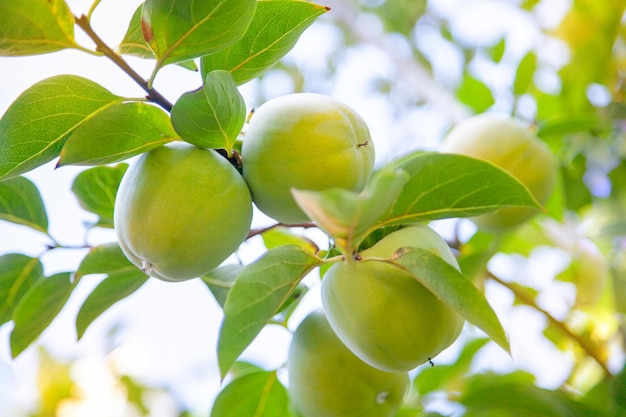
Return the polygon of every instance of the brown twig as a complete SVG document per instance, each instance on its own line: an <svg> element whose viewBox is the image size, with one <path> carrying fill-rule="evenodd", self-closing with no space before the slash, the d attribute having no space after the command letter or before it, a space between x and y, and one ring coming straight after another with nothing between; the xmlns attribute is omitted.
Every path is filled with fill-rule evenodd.
<svg viewBox="0 0 626 417"><path fill-rule="evenodd" d="M151 101L159 105L169 112L173 106L163 95L156 90L148 86L148 82L139 74L118 54L109 47L95 32L91 26L88 16L82 15L79 17L73 16L76 23L89 37L96 45L96 50L102 53L133 79L147 94L147 98Z"/></svg>
<svg viewBox="0 0 626 417"><path fill-rule="evenodd" d="M592 343L576 334L564 323L556 318L542 307L538 306L534 299L520 291L508 282L504 281L492 273L487 271L487 277L510 290L518 300L540 312L547 317L550 322L578 344L587 355L595 360L609 377L613 376L607 365L595 348Z"/></svg>

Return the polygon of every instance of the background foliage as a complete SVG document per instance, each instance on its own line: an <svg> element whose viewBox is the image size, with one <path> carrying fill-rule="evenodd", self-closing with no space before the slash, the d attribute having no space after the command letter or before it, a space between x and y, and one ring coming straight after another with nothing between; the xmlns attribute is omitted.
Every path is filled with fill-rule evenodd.
<svg viewBox="0 0 626 417"><path fill-rule="evenodd" d="M278 95L301 91L328 93L355 107L371 127L380 168L394 158L416 150L436 150L443 135L455 123L475 113L494 111L509 113L532 126L558 157L561 171L557 191L547 205L548 212L522 227L500 236L477 230L466 220L445 220L432 223L458 251L463 272L486 294L510 338L513 360L478 330L468 325L459 341L430 366L414 370L412 391L398 417L430 415L501 416L626 416L625 332L626 296L626 145L623 99L626 50L625 1L576 0L480 1L340 0L323 2L331 11L306 3L283 22L273 8L280 2L259 2L258 12L277 17L282 32L293 33L271 56L285 58L255 61L226 77L218 70L233 71L232 53L249 47L254 40L231 33L215 39L194 62L186 45L173 49L170 40L152 47L158 53L147 63L138 57L153 57L140 36L138 2L122 7L105 0L89 11L92 25L103 40L97 51L118 43L151 95L163 109L138 101L127 103L121 97L146 95L118 67L80 51L56 51L94 42L74 27L72 15L87 13L84 2L29 2L34 17L45 3L63 18L28 29L55 42L13 47L5 40L25 28L2 24L0 31L2 109L0 136L28 137L45 130L46 140L18 153L8 141L0 141L0 176L15 175L49 162L23 176L0 182L0 313L3 375L0 402L3 415L49 416L53 409L95 415L104 403L120 415L207 415L215 401L214 417L244 398L244 408L267 402L266 415L283 415L288 403L280 378L290 329L316 303L318 274L314 271L241 358L230 371L225 388L220 392L215 339L225 295L241 268L236 261L208 277L175 287L154 283L126 262L111 236L113 192L127 166L118 162L172 139L178 118L192 117L200 95L243 120L244 112ZM259 215L254 222L259 232L244 244L235 258L247 265L269 248L268 265L288 242L305 247L327 247L327 237L313 228L264 230L273 223ZM56 162L60 144L75 121L65 118L22 127L11 121L27 108L45 112L45 98L66 96L69 90L72 97L87 97L92 105L71 108L78 116L101 115L74 131ZM233 149L240 124L219 135L213 130L184 132L199 143ZM113 149L94 149L83 140L117 132L133 137ZM296 257L303 276L318 264L304 249L289 254ZM133 119L150 120L151 129L132 132ZM222 103L214 91L231 89L232 94ZM16 5L0 0L0 17ZM23 152L34 156L16 163L10 156ZM210 72L211 78L201 90L178 97L198 87ZM209 27L196 33L200 38L213 37ZM85 169L69 165L111 164ZM173 129L166 119L172 104ZM17 97L37 82L30 95ZM16 55L56 52L25 58ZM243 11L251 2L237 1ZM225 49L211 50L218 41ZM259 397L268 385L267 398Z"/></svg>

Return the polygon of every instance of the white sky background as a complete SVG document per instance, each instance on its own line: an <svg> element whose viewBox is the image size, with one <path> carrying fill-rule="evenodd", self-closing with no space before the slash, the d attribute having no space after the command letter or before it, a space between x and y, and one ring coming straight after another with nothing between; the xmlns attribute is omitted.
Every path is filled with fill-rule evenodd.
<svg viewBox="0 0 626 417"><path fill-rule="evenodd" d="M221 313L208 291L198 280L173 284L152 280L135 294L109 310L88 329L81 342L75 343L74 318L82 300L100 279L91 275L84 279L63 313L39 340L55 355L65 358L102 358L110 349L119 347L115 356L122 371L168 388L186 405L207 415L213 397L219 388L215 346ZM355 108L369 124L377 149L377 163L382 164L400 150L434 148L451 121L429 105L405 114L400 127L389 112L386 97L369 95L367 85L373 74L384 77L389 71L380 59L381 52L371 48L361 48L346 56L335 83L310 87L339 98ZM85 76L120 95L141 97L144 93L132 80L105 58L96 58L80 52L69 51L32 57L0 59L0 114L29 86L47 77L67 73ZM507 1L431 0L430 7L443 15L451 16L452 31L459 36L490 45L505 33L512 54L521 55L537 41L535 24L526 17L515 14ZM54 162L26 175L39 185L48 210L51 234L64 245L81 245L84 241L83 222L94 219L79 207L70 189L72 179L82 168L66 167L53 171ZM0 414L12 417L32 403L36 349L31 347L16 359L11 360L8 340L11 324L0 327ZM559 384L570 363L551 347L529 342L527 334L513 334L512 341L517 364L540 374L540 382L547 386ZM94 14L93 23L97 33L113 47L123 38L127 22L140 1L104 0ZM459 51L440 41L439 35L425 27L417 33L420 46L432 61L439 77L446 79L460 76L451 63L459 62ZM0 221L0 253L23 253L33 256L41 254L48 242L46 238L25 228ZM275 368L285 359L288 337L287 331L266 331L244 358ZM303 37L289 58L315 66L317 53L325 54L332 44L321 39L334 34L321 18ZM173 102L182 92L199 87L200 76L171 65L162 70L154 86ZM47 274L75 269L85 254L85 250L56 250L43 255ZM542 317L525 312L523 316L518 313L506 316L505 328L526 329L530 335L542 324ZM542 25L557 24L568 4L567 0L543 1L549 12L542 14ZM493 348L482 365L495 368L510 366L511 360L498 348ZM278 73L271 84L260 86L267 96L289 93L290 87ZM241 246L240 255L247 262L259 255L258 241L251 241ZM115 239L112 231L92 231L87 237L91 245ZM150 74L153 63L127 58L132 66L145 76ZM493 71L493 82L505 82L511 75L505 68L480 68ZM70 7L76 15L87 11L91 1L69 0ZM494 306L499 312L510 304L509 294L492 293L491 300L503 300ZM249 107L256 106L252 85L241 88ZM542 372L534 359L543 354L541 363L554 365L549 374ZM317 304L317 292L313 291L300 315ZM540 280L551 273L531 264ZM92 410L89 415L112 417L100 405L100 411ZM77 27L77 36L83 45L91 44ZM507 102L504 98L500 106L506 111ZM110 338L108 333L115 325L117 329ZM334 1L320 2L332 7ZM372 24L367 19L358 24Z"/></svg>

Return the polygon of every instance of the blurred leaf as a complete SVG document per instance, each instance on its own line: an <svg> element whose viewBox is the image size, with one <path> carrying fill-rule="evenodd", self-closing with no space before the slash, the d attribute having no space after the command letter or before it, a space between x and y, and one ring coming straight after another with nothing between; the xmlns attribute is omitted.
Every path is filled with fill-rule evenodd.
<svg viewBox="0 0 626 417"><path fill-rule="evenodd" d="M390 163L388 169L402 169L410 175L410 179L390 210L379 221L379 226L408 223L417 221L459 217L470 217L495 211L500 208L513 206L540 207L532 195L525 186L507 172L488 162L462 155L422 152L415 152Z"/></svg>
<svg viewBox="0 0 626 417"><path fill-rule="evenodd" d="M419 18L423 15L426 10L427 4L427 0L385 0L376 10L383 21L388 31L401 33L405 35L409 35L414 27Z"/></svg>
<svg viewBox="0 0 626 417"><path fill-rule="evenodd" d="M171 113L172 123L176 131L183 140L199 147L219 149L225 149L228 155L232 155L234 143L238 138L246 119L246 104L231 76L227 71L217 70L207 74L203 87L196 91L184 93L173 106Z"/></svg>
<svg viewBox="0 0 626 417"><path fill-rule="evenodd" d="M425 367L414 379L413 384L420 396L424 396L432 392L442 390L451 390L450 384L453 384L455 379L465 376L470 370L471 363L477 352L489 342L490 339L482 338L480 339L474 339L466 343L457 360L453 364L438 365Z"/></svg>
<svg viewBox="0 0 626 417"><path fill-rule="evenodd" d="M513 88L514 94L519 95L526 93L533 81L533 77L537 67L537 56L531 51L526 54L521 60L517 68Z"/></svg>
<svg viewBox="0 0 626 417"><path fill-rule="evenodd" d="M288 411L288 396L285 388L278 379L276 371L270 372L259 372L249 373L235 379L220 392L216 398L210 416L215 417L272 417L285 416Z"/></svg>
<svg viewBox="0 0 626 417"><path fill-rule="evenodd" d="M64 0L30 0L8 1L0 1L0 56L21 56L47 53L75 47L74 30L74 17Z"/></svg>
<svg viewBox="0 0 626 417"><path fill-rule="evenodd" d="M224 1L210 0L146 0L143 5L141 27L144 38L153 51L157 59L157 68L172 63L184 61L206 55L228 47L241 38L247 29L255 12L256 0L230 0Z"/></svg>
<svg viewBox="0 0 626 417"><path fill-rule="evenodd" d="M155 106L141 102L119 103L105 109L87 120L76 129L67 140L61 151L58 166L73 165L100 165L118 162L178 139L178 136L172 127L169 115L159 108Z"/></svg>
<svg viewBox="0 0 626 417"><path fill-rule="evenodd" d="M579 133L583 132L588 133L594 131L607 129L609 125L608 121L602 117L596 112L588 112L586 113L572 114L557 116L542 120L538 123L537 136L544 139L554 136L561 142L563 135Z"/></svg>
<svg viewBox="0 0 626 417"><path fill-rule="evenodd" d="M578 111L591 107L585 93L589 83L599 83L605 85L616 85L621 77L622 60L613 58L613 50L616 38L619 32L626 4L625 0L617 0L605 2L600 2L592 0L576 0L554 32L554 34L567 43L571 54L569 63L559 71L562 83L560 100L567 106L568 111Z"/></svg>
<svg viewBox="0 0 626 417"><path fill-rule="evenodd" d="M481 81L473 77L469 73L465 72L461 85L457 88L456 93L457 98L463 103L471 107L476 113L480 113L484 112L496 102L491 91L487 85Z"/></svg>
<svg viewBox="0 0 626 417"><path fill-rule="evenodd" d="M577 211L591 203L592 199L591 193L585 184L584 179L586 172L586 159L581 153L567 165L561 167L561 181L563 186L566 208L572 211Z"/></svg>
<svg viewBox="0 0 626 417"><path fill-rule="evenodd" d="M27 226L35 230L48 234L48 220L46 210L42 198L36 185L24 177L16 177L0 182L0 220L5 220L14 223Z"/></svg>
<svg viewBox="0 0 626 417"><path fill-rule="evenodd" d="M497 44L490 48L489 50L489 54L495 63L499 63L502 59L504 55L506 48L506 38L502 37Z"/></svg>
<svg viewBox="0 0 626 417"><path fill-rule="evenodd" d="M508 338L498 318L483 294L464 276L454 267L438 256L427 250L416 248L400 248L392 258L390 262L410 274L421 284L433 293L443 302L452 308L466 320L480 329L510 355L510 347ZM447 277L443 281L441 277Z"/></svg>
<svg viewBox="0 0 626 417"><path fill-rule="evenodd" d="M121 99L94 82L84 78L72 75L60 75L40 81L24 91L11 105L0 120L0 180L14 177L47 163L58 156L65 141L71 132L87 120Z"/></svg>
<svg viewBox="0 0 626 417"><path fill-rule="evenodd" d="M278 247L268 251L256 261L248 265L242 270L230 291L224 305L224 318L220 329L218 343L218 362L222 378L226 375L230 367L285 302L303 277L321 263L320 259L301 247L292 245Z"/></svg>
<svg viewBox="0 0 626 417"><path fill-rule="evenodd" d="M26 255L13 253L0 256L0 325L5 323L11 319L15 307L33 284L43 276L43 266L38 258L32 258Z"/></svg>
<svg viewBox="0 0 626 417"><path fill-rule="evenodd" d="M117 190L128 165L122 163L114 167L106 166L95 167L84 170L75 177L71 189L77 198L81 207L86 210L99 216L98 226L105 227L113 227L113 214L114 206Z"/></svg>
<svg viewBox="0 0 626 417"><path fill-rule="evenodd" d="M229 265L224 265L200 277L205 284L206 284L220 306L223 308L226 298L236 279L245 266L238 264L231 264Z"/></svg>
<svg viewBox="0 0 626 417"><path fill-rule="evenodd" d="M322 191L312 191L291 189L296 202L309 217L314 220L319 227L334 239L336 245L345 253L350 254L369 233L375 223L397 200L409 178L406 172L400 169L386 170L375 173L362 192L358 193L338 188L334 188Z"/></svg>
<svg viewBox="0 0 626 417"><path fill-rule="evenodd" d="M474 375L467 381L466 388L460 395L459 401L466 409L465 417L503 416L522 417L608 417L610 416L600 410L592 409L571 399L564 393L557 390L553 391L536 387L532 382L532 376L518 372L512 374L500 375L491 373Z"/></svg>
<svg viewBox="0 0 626 417"><path fill-rule="evenodd" d="M71 281L71 273L60 273L52 276L41 278L34 283L16 305L13 314L14 327L10 335L10 345L12 357L15 358L40 336L62 309L75 286Z"/></svg>
<svg viewBox="0 0 626 417"><path fill-rule="evenodd" d="M117 243L110 243L93 248L82 261L75 275L77 280L86 275L95 274L107 274L106 278L99 283L87 297L80 308L76 318L76 327L78 339L82 338L89 325L104 312L114 304L130 295L142 286L149 277L143 273L133 264L128 260Z"/></svg>
<svg viewBox="0 0 626 417"><path fill-rule="evenodd" d="M203 77L212 71L219 69L229 71L237 84L241 85L259 76L267 71L293 48L301 34L314 22L317 17L330 10L326 7L317 5L308 1L292 0L258 0L255 14L249 28L242 38L228 48L219 51L202 57L201 66Z"/></svg>

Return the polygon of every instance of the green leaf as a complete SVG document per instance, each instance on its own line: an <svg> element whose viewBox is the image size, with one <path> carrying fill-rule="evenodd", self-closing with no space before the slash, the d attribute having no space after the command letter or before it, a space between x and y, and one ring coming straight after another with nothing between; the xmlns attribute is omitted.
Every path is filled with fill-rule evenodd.
<svg viewBox="0 0 626 417"><path fill-rule="evenodd" d="M159 108L155 106L141 102L119 103L105 109L87 120L76 129L67 140L61 151L58 166L72 165L100 165L122 161L139 154L150 150L179 138L171 124L169 115Z"/></svg>
<svg viewBox="0 0 626 417"><path fill-rule="evenodd" d="M99 216L98 226L107 227L113 227L113 214L114 206L117 190L124 174L128 168L128 164L120 164L114 167L106 166L93 167L85 170L78 174L74 180L71 189L77 198L81 207L86 210Z"/></svg>
<svg viewBox="0 0 626 417"><path fill-rule="evenodd" d="M232 381L216 397L210 417L275 417L288 415L288 392L278 379L276 371L270 372L258 372L248 373Z"/></svg>
<svg viewBox="0 0 626 417"><path fill-rule="evenodd" d="M494 62L499 63L502 59L504 55L506 48L506 38L502 37L497 44L490 48L489 49L489 54Z"/></svg>
<svg viewBox="0 0 626 417"><path fill-rule="evenodd" d="M460 217L470 217L491 212L504 207L520 206L540 208L539 204L525 186L509 173L486 161L462 155L424 152L414 152L389 164L389 168L403 169L411 176L392 208L379 220L379 226L394 224L403 224L418 221Z"/></svg>
<svg viewBox="0 0 626 417"><path fill-rule="evenodd" d="M237 277L245 267L243 265L235 264L224 265L202 276L201 279L207 286L215 298L219 305L223 308L227 296Z"/></svg>
<svg viewBox="0 0 626 417"><path fill-rule="evenodd" d="M5 254L0 257L0 325L12 319L13 312L15 307L33 284L43 276L43 267L39 259L30 257L22 254Z"/></svg>
<svg viewBox="0 0 626 417"><path fill-rule="evenodd" d="M466 409L465 417L496 416L535 417L578 417L583 416L606 417L612 414L605 413L600 410L592 409L569 398L565 393L558 390L549 390L536 387L530 380L532 376L528 376L519 371L511 374L501 375L491 373L474 375L467 381L466 388L459 397L459 401Z"/></svg>
<svg viewBox="0 0 626 417"><path fill-rule="evenodd" d="M107 274L106 278L100 282L84 301L76 317L76 327L78 339L82 337L90 324L115 303L127 297L141 287L147 281L148 276L144 274L133 264L128 260L117 243L110 243L93 248L81 263L76 274L77 279L83 276L93 274Z"/></svg>
<svg viewBox="0 0 626 417"><path fill-rule="evenodd" d="M368 234L375 223L393 204L398 198L409 178L408 174L400 169L395 170L385 170L377 172L360 194L346 190L336 188L320 191L291 190L296 201L306 214L317 223L319 227L335 240L336 245L346 254L350 254Z"/></svg>
<svg viewBox="0 0 626 417"><path fill-rule="evenodd" d="M245 102L230 74L226 71L218 70L208 74L202 88L196 91L183 94L172 108L171 115L173 127L182 139L199 147L219 149L225 149L231 156L234 143L237 139L245 122L247 112Z"/></svg>
<svg viewBox="0 0 626 417"><path fill-rule="evenodd" d="M138 7L133 14L126 32L118 48L120 54L136 56L142 58L155 58L154 53L143 37L141 25L142 17L143 3L138 6Z"/></svg>
<svg viewBox="0 0 626 417"><path fill-rule="evenodd" d="M23 0L15 1L5 0L0 2L0 56L20 56L41 54L76 47L74 36L74 18L68 6L64 0Z"/></svg>
<svg viewBox="0 0 626 417"><path fill-rule="evenodd" d="M0 183L0 219L14 223L27 226L31 228L44 233L48 234L48 220L46 210L42 198L36 185L24 177L15 177Z"/></svg>
<svg viewBox="0 0 626 417"><path fill-rule="evenodd" d="M464 345L461 353L455 363L448 365L435 364L436 366L427 367L417 375L413 382L413 387L416 389L420 396L424 396L432 392L444 390L454 387L456 383L471 371L470 367L473 359L478 351L488 343L490 339L483 338L471 340Z"/></svg>
<svg viewBox="0 0 626 417"><path fill-rule="evenodd" d="M72 282L70 273L61 273L48 277L42 278L35 282L17 304L13 313L14 327L10 335L10 344L12 356L14 359L39 337L61 310L70 296L75 286Z"/></svg>
<svg viewBox="0 0 626 417"><path fill-rule="evenodd" d="M410 274L425 287L469 322L479 328L507 352L510 354L510 347L508 339L495 313L482 293L464 276L454 267L430 251L417 248L400 248L392 258L392 263Z"/></svg>
<svg viewBox="0 0 626 417"><path fill-rule="evenodd" d="M154 59L155 56L152 50L143 37L141 25L143 4L141 4L135 11L132 17L125 35L118 48L120 54L135 56L146 59ZM178 62L178 65L189 70L197 71L198 68L194 60Z"/></svg>
<svg viewBox="0 0 626 417"><path fill-rule="evenodd" d="M143 36L153 51L157 59L157 69L167 64L184 61L206 55L227 47L234 43L242 37L249 25L255 12L256 0L146 0L143 4L141 25Z"/></svg>
<svg viewBox="0 0 626 417"><path fill-rule="evenodd" d="M309 248L312 251L317 251L318 249L317 245L312 241L303 235L292 232L290 228L281 226L276 226L262 233L261 236L266 249L271 249L280 246L293 244Z"/></svg>
<svg viewBox="0 0 626 417"><path fill-rule="evenodd" d="M237 42L227 48L203 57L201 61L201 68L203 76L217 69L229 71L238 85L243 84L261 75L267 71L293 48L302 33L322 14L330 9L307 1L291 0L258 0L254 17L245 35Z"/></svg>
<svg viewBox="0 0 626 417"><path fill-rule="evenodd" d="M15 177L50 161L58 156L65 141L72 132L85 121L120 99L99 85L87 79L72 75L60 75L43 80L24 91L12 104L0 120L0 180Z"/></svg>
<svg viewBox="0 0 626 417"><path fill-rule="evenodd" d="M495 100L491 91L485 83L475 78L469 74L465 73L461 84L456 91L457 98L463 103L471 107L476 113L480 113L484 112L494 104Z"/></svg>
<svg viewBox="0 0 626 417"><path fill-rule="evenodd" d="M223 378L237 358L254 339L267 323L278 311L296 287L302 278L322 262L315 255L299 246L292 245L278 247L267 252L256 261L248 265L242 270L229 293L224 304L224 318L220 329L218 343L218 362L220 371Z"/></svg>
<svg viewBox="0 0 626 417"><path fill-rule="evenodd" d="M533 78L537 65L537 58L535 54L531 51L526 54L522 59L519 64L516 73L513 88L513 92L517 95L523 94L527 92L533 80Z"/></svg>

